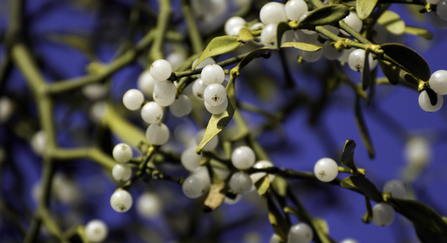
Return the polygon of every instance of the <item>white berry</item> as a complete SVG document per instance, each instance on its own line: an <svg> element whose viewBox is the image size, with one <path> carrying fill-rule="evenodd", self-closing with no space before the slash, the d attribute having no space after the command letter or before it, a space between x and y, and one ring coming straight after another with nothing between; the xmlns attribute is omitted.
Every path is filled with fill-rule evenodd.
<svg viewBox="0 0 447 243"><path fill-rule="evenodd" d="M216 63L213 58L208 58L202 61L202 62L198 64L196 68L194 68L194 70L197 69L201 69L210 64L214 64ZM196 64L198 60L197 58L192 64L192 68L191 66L192 69ZM202 76L199 74L198 74L195 76L199 78Z"/></svg>
<svg viewBox="0 0 447 243"><path fill-rule="evenodd" d="M320 49L320 50L312 52L310 51L300 51L302 59L307 62L314 62L318 61L321 57L323 53L323 49Z"/></svg>
<svg viewBox="0 0 447 243"><path fill-rule="evenodd" d="M10 118L13 113L13 103L9 98L5 97L1 97L0 100L0 124L3 123L4 123Z"/></svg>
<svg viewBox="0 0 447 243"><path fill-rule="evenodd" d="M226 34L232 36L230 35L235 35L234 31L233 33L235 27L243 26L247 23L246 22L243 18L236 16L229 18L225 23L225 28L224 26L225 32Z"/></svg>
<svg viewBox="0 0 447 243"><path fill-rule="evenodd" d="M445 70L438 70L432 74L429 80L429 82L430 88L438 94L441 95L447 95L447 71Z"/></svg>
<svg viewBox="0 0 447 243"><path fill-rule="evenodd" d="M406 195L406 189L405 185L402 181L398 180L390 180L385 184L383 189L383 193L387 193L390 192L392 197L395 198L401 199L405 199Z"/></svg>
<svg viewBox="0 0 447 243"><path fill-rule="evenodd" d="M84 228L85 230L85 236L88 241L93 242L103 242L106 238L108 234L108 230L107 226L103 221L99 220L91 220L86 224Z"/></svg>
<svg viewBox="0 0 447 243"><path fill-rule="evenodd" d="M302 42L319 45L318 36L319 35L315 32L307 33L303 31L305 30L296 30L295 32L297 41Z"/></svg>
<svg viewBox="0 0 447 243"><path fill-rule="evenodd" d="M104 85L99 83L92 83L94 84L90 84L83 87L82 90L83 95L90 100L97 100L105 97L106 91L106 89Z"/></svg>
<svg viewBox="0 0 447 243"><path fill-rule="evenodd" d="M227 97L227 93L225 88L223 85L219 84L211 84L209 85L208 85L204 92L204 100L209 104L213 106L217 106L223 103Z"/></svg>
<svg viewBox="0 0 447 243"><path fill-rule="evenodd" d="M314 170L315 176L321 181L325 182L329 182L333 180L337 177L338 173L338 166L336 162L333 159L329 158L322 158L315 163Z"/></svg>
<svg viewBox="0 0 447 243"><path fill-rule="evenodd" d="M266 47L270 49L274 49L278 48L277 37L277 24L269 24L265 26L261 33L260 39L262 44Z"/></svg>
<svg viewBox="0 0 447 243"><path fill-rule="evenodd" d="M275 2L269 2L262 7L260 11L260 21L266 25L271 24L276 24L280 22L286 22L287 20L284 4Z"/></svg>
<svg viewBox="0 0 447 243"><path fill-rule="evenodd" d="M175 70L175 69L179 68L186 59L186 56L183 54L175 52L173 52L166 57L166 61L168 61L173 69Z"/></svg>
<svg viewBox="0 0 447 243"><path fill-rule="evenodd" d="M344 49L342 56L339 58L337 59L341 62L347 63L349 59L350 54L355 50L357 49L354 48L350 48L348 49Z"/></svg>
<svg viewBox="0 0 447 243"><path fill-rule="evenodd" d="M222 67L216 64L209 64L202 69L201 74L201 78L204 83L204 84L208 85L215 84L220 84L224 81L225 77L225 75L224 71Z"/></svg>
<svg viewBox="0 0 447 243"><path fill-rule="evenodd" d="M118 143L114 148L112 154L113 152L113 157L117 163L127 163L132 157L132 150L128 144L124 143Z"/></svg>
<svg viewBox="0 0 447 243"><path fill-rule="evenodd" d="M188 197L191 198L195 198L199 197L205 192L206 188L205 182L200 178L196 176L188 176L190 177L186 178L182 185L182 189L184 194Z"/></svg>
<svg viewBox="0 0 447 243"><path fill-rule="evenodd" d="M444 19L440 18L436 12L432 12L430 15L430 21L435 28L440 29L446 29L447 27L447 20L442 20Z"/></svg>
<svg viewBox="0 0 447 243"><path fill-rule="evenodd" d="M142 72L138 78L137 85L138 89L142 91L147 97L152 97L152 96L154 89L155 83L157 82L151 75L149 70L145 70L147 71Z"/></svg>
<svg viewBox="0 0 447 243"><path fill-rule="evenodd" d="M150 73L153 78L158 81L162 81L166 80L171 76L172 70L171 64L167 61L163 59L160 59L153 62L150 68Z"/></svg>
<svg viewBox="0 0 447 243"><path fill-rule="evenodd" d="M203 151L209 151L214 150L217 146L219 142L219 140L218 135L217 135L211 139L203 148ZM200 144L201 141L205 133L205 129L203 129L199 131L196 136L195 139L197 145Z"/></svg>
<svg viewBox="0 0 447 243"><path fill-rule="evenodd" d="M202 100L204 99L204 90L205 90L207 86L203 81L202 79L198 79L193 83L192 90L192 91L194 95L197 99Z"/></svg>
<svg viewBox="0 0 447 243"><path fill-rule="evenodd" d="M441 19L446 20L447 20L447 0L442 0L437 4L436 8L436 12Z"/></svg>
<svg viewBox="0 0 447 243"><path fill-rule="evenodd" d="M240 146L233 151L231 158L232 163L237 169L241 170L245 170L250 168L254 165L255 161L255 156L254 152L250 147L246 146Z"/></svg>
<svg viewBox="0 0 447 243"><path fill-rule="evenodd" d="M269 161L263 160L256 162L253 166L253 168L260 169L272 167L275 166ZM251 178L254 185L256 182L267 174L266 172L256 172L258 173L254 173L250 174L250 178ZM275 176L275 174L268 174L270 182L271 182L274 180Z"/></svg>
<svg viewBox="0 0 447 243"><path fill-rule="evenodd" d="M41 156L44 154L46 142L46 136L44 131L37 131L32 137L30 142L32 149L37 155Z"/></svg>
<svg viewBox="0 0 447 243"><path fill-rule="evenodd" d="M395 216L395 212L393 208L389 205L386 203L382 202L377 204L373 207L373 223L379 226L387 226L391 224L394 220Z"/></svg>
<svg viewBox="0 0 447 243"><path fill-rule="evenodd" d="M436 105L433 106L430 101L430 99L426 91L425 90L421 92L418 99L419 105L421 108L423 110L427 112L435 112L439 110L442 106L444 102L443 97L444 96L438 95L437 96L438 99Z"/></svg>
<svg viewBox="0 0 447 243"><path fill-rule="evenodd" d="M171 95L175 95L176 88L175 84L169 81L165 80L163 81L159 81L155 83L154 88L154 93L158 98L165 99L166 99L173 96Z"/></svg>
<svg viewBox="0 0 447 243"><path fill-rule="evenodd" d="M177 117L183 117L188 115L192 110L193 106L191 101L188 96L184 95L179 95L178 99L175 99L174 101L169 107L171 114L172 114Z"/></svg>
<svg viewBox="0 0 447 243"><path fill-rule="evenodd" d="M133 202L132 197L127 191L119 189L113 193L110 199L110 203L113 209L117 212L123 213L124 212L128 211L131 207Z"/></svg>
<svg viewBox="0 0 447 243"><path fill-rule="evenodd" d="M350 239L345 239L339 243L358 243L356 240L352 239L348 238Z"/></svg>
<svg viewBox="0 0 447 243"><path fill-rule="evenodd" d="M344 50L341 50L340 52L334 47L331 44L332 41L328 40L324 43L323 48L323 54L326 58L330 60L334 60L340 58L343 54Z"/></svg>
<svg viewBox="0 0 447 243"><path fill-rule="evenodd" d="M156 95L155 92L154 92L152 97L157 104L162 107L166 107L172 104L175 100L175 93L171 96L167 98L161 98Z"/></svg>
<svg viewBox="0 0 447 243"><path fill-rule="evenodd" d="M230 189L235 193L239 194L243 194L250 191L252 187L252 181L249 175L245 173L241 172L237 172L233 174L230 179L229 184Z"/></svg>
<svg viewBox="0 0 447 243"><path fill-rule="evenodd" d="M144 101L144 96L142 92L136 89L130 89L124 94L123 99L123 103L126 108L130 110L135 110L139 109Z"/></svg>
<svg viewBox="0 0 447 243"><path fill-rule="evenodd" d="M158 123L162 120L163 116L163 110L160 105L159 105L155 102L151 101L153 102L149 102L144 105L141 110L141 116L143 120L147 123L151 124Z"/></svg>
<svg viewBox="0 0 447 243"><path fill-rule="evenodd" d="M205 101L204 100L205 107L209 113L210 112L212 114L220 114L226 110L228 106L228 99L226 96L225 99L223 103L217 106L213 106L209 104Z"/></svg>
<svg viewBox="0 0 447 243"><path fill-rule="evenodd" d="M162 203L157 195L156 195L152 193L145 192L147 193L144 193L138 198L137 203L137 211L142 217L150 219L156 217L161 214L162 207Z"/></svg>
<svg viewBox="0 0 447 243"><path fill-rule="evenodd" d="M130 167L128 165L124 164L117 164L113 167L112 174L113 178L118 182L122 182L126 181L131 177L132 171Z"/></svg>
<svg viewBox="0 0 447 243"><path fill-rule="evenodd" d="M416 136L407 141L405 149L405 157L409 164L421 165L425 164L429 162L432 156L432 152L430 147L430 143L426 138L418 136Z"/></svg>
<svg viewBox="0 0 447 243"><path fill-rule="evenodd" d="M355 71L360 72L363 70L366 52L362 49L359 49L355 50L349 55L348 62L350 68ZM371 54L368 55L369 61L369 65L370 69L374 69L377 65L377 60L373 60L373 58Z"/></svg>
<svg viewBox="0 0 447 243"><path fill-rule="evenodd" d="M159 123L155 124L152 124L147 128L146 132L146 136L150 143L154 145L160 145L164 144L168 141L170 133L168 128L165 124Z"/></svg>
<svg viewBox="0 0 447 243"><path fill-rule="evenodd" d="M200 168L200 163L203 157L202 155L198 155L196 152L196 148L195 147L192 147L188 148L182 153L181 158L181 162L182 164L185 168L186 169L190 171L195 171Z"/></svg>
<svg viewBox="0 0 447 243"><path fill-rule="evenodd" d="M298 21L302 15L308 11L308 7L306 3L302 0L289 0L285 5L285 12L288 19Z"/></svg>
<svg viewBox="0 0 447 243"><path fill-rule="evenodd" d="M349 12L351 13L343 19L345 23L357 32L360 32L363 26L363 23L357 15L357 14L353 12ZM343 30L341 30L342 33L346 35L350 35L348 33Z"/></svg>
<svg viewBox="0 0 447 243"><path fill-rule="evenodd" d="M277 235L275 234L273 234L270 239L269 242L270 243L279 243L279 240Z"/></svg>
<svg viewBox="0 0 447 243"><path fill-rule="evenodd" d="M310 226L305 223L300 223L293 225L290 229L288 235L288 241L286 242L293 243L308 243L312 241L313 237L313 231L310 227Z"/></svg>

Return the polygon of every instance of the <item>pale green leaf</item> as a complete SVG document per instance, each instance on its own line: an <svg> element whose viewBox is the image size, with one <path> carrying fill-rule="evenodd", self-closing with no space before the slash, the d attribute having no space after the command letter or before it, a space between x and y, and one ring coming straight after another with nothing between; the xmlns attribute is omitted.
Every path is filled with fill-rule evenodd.
<svg viewBox="0 0 447 243"><path fill-rule="evenodd" d="M374 9L377 4L378 0L357 0L356 5L356 9L358 17L362 20L364 20L368 18L370 16Z"/></svg>
<svg viewBox="0 0 447 243"><path fill-rule="evenodd" d="M195 151L199 154L202 150L205 145L214 137L220 133L223 129L231 120L235 112L236 106L236 100L234 88L234 80L235 80L234 76L231 76L226 88L228 101L228 107L223 113L219 114L213 114L209 121L204 135L201 141L197 147Z"/></svg>
<svg viewBox="0 0 447 243"><path fill-rule="evenodd" d="M406 26L405 29L405 33L413 35L416 35L423 38L427 40L431 40L433 39L433 35L432 32L426 29L412 26Z"/></svg>
<svg viewBox="0 0 447 243"><path fill-rule="evenodd" d="M405 29L405 22L401 19L399 15L394 12L387 10L378 18L377 23L383 26L391 33L395 35L400 35L404 33Z"/></svg>
<svg viewBox="0 0 447 243"><path fill-rule="evenodd" d="M250 30L246 28L242 28L239 33L239 36L238 41L242 42L246 42L250 41L254 39L254 37L250 31Z"/></svg>
<svg viewBox="0 0 447 243"><path fill-rule="evenodd" d="M314 52L319 50L323 47L320 46L308 43L298 42L286 42L280 47L283 48L295 48L300 50Z"/></svg>
<svg viewBox="0 0 447 243"><path fill-rule="evenodd" d="M242 44L238 41L238 37L232 36L220 36L213 39L212 39L203 52L196 63L193 68L194 69L203 61L208 58L211 57L227 53L234 50Z"/></svg>
<svg viewBox="0 0 447 243"><path fill-rule="evenodd" d="M260 179L255 183L255 186L259 195L263 196L268 190L270 187L270 180L268 174Z"/></svg>

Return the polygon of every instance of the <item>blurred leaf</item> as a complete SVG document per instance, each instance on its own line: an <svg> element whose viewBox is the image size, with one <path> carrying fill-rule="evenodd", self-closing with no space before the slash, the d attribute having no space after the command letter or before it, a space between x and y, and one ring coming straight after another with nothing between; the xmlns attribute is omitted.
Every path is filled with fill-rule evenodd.
<svg viewBox="0 0 447 243"><path fill-rule="evenodd" d="M308 26L329 25L336 23L348 15L350 12L348 7L344 5L338 4L332 4L334 5L325 6L312 11L301 21L300 20L299 26Z"/></svg>
<svg viewBox="0 0 447 243"><path fill-rule="evenodd" d="M210 57L227 53L234 50L242 44L242 43L238 41L238 37L232 36L220 36L213 39L212 39L203 52L194 66L193 69L195 69L201 62Z"/></svg>
<svg viewBox="0 0 447 243"><path fill-rule="evenodd" d="M96 59L95 58L95 54L93 50L87 40L87 39L76 35L72 35L68 34L62 35L53 34L48 36L48 39L52 41L57 42L71 46L77 49L82 52L86 55L92 60Z"/></svg>
<svg viewBox="0 0 447 243"><path fill-rule="evenodd" d="M400 35L404 33L405 29L405 22L401 19L399 15L394 12L387 10L378 18L377 23L383 26L390 32L395 35Z"/></svg>
<svg viewBox="0 0 447 243"><path fill-rule="evenodd" d="M424 91L426 91L430 99L430 102L432 106L435 106L436 105L438 101L438 97L436 96L438 96L432 89L428 88Z"/></svg>
<svg viewBox="0 0 447 243"><path fill-rule="evenodd" d="M375 150L368 130L364 119L360 104L360 98L356 96L355 107L355 116L358 128L359 128L362 138L363 141L368 151L369 157L374 159L375 155Z"/></svg>
<svg viewBox="0 0 447 243"><path fill-rule="evenodd" d="M249 63L254 59L264 54L265 53L269 53L272 51L269 49L264 47L252 51L246 56L241 60L237 66L237 67L239 70L246 66Z"/></svg>
<svg viewBox="0 0 447 243"><path fill-rule="evenodd" d="M431 75L430 67L429 66L425 59L416 52L410 48L404 45L396 43L391 43L389 44L385 44L381 45L381 47L386 55L387 55L395 61L407 69L407 71L425 81L428 81Z"/></svg>
<svg viewBox="0 0 447 243"><path fill-rule="evenodd" d="M419 84L419 80L411 74L409 73L405 73L404 76L404 78L407 82L417 85Z"/></svg>
<svg viewBox="0 0 447 243"><path fill-rule="evenodd" d="M356 146L356 144L354 140L350 139L346 141L344 147L341 157L341 161L344 166L346 166L354 171L358 170L357 169L356 166L354 162L354 153Z"/></svg>
<svg viewBox="0 0 447 243"><path fill-rule="evenodd" d="M365 196L365 200L367 211L363 217L362 218L362 222L364 222L366 224L370 224L372 220L373 216L373 212L370 200L369 198Z"/></svg>
<svg viewBox="0 0 447 243"><path fill-rule="evenodd" d="M431 40L433 39L433 35L432 32L426 29L417 27L410 26L406 26L405 29L405 33L413 35L416 35L423 38L427 40Z"/></svg>
<svg viewBox="0 0 447 243"><path fill-rule="evenodd" d="M379 202L383 201L382 193L378 190L376 186L368 179L362 176L351 176L344 179L340 182L340 186L344 187L345 188L351 188L356 189L362 192L364 195L377 202Z"/></svg>
<svg viewBox="0 0 447 243"><path fill-rule="evenodd" d="M301 50L314 52L319 50L323 47L320 46L308 43L298 42L286 42L280 47L283 48L295 48Z"/></svg>
<svg viewBox="0 0 447 243"><path fill-rule="evenodd" d="M225 182L221 179L220 182L211 184L209 193L204 203L205 207L204 211L206 212L210 212L215 210L216 209L223 203L226 196L225 194L221 193L221 191L225 186Z"/></svg>
<svg viewBox="0 0 447 243"><path fill-rule="evenodd" d="M443 221L447 224L447 217L442 217Z"/></svg>
<svg viewBox="0 0 447 243"><path fill-rule="evenodd" d="M369 61L370 50L368 48L365 52L365 56L364 61L363 68L361 71L362 89L365 90L370 86L372 82L372 78L371 73Z"/></svg>
<svg viewBox="0 0 447 243"><path fill-rule="evenodd" d="M397 67L386 61L380 60L379 58L378 62L382 70L382 71L387 78L391 84L395 85L399 83L400 76L400 72L401 70Z"/></svg>
<svg viewBox="0 0 447 243"><path fill-rule="evenodd" d="M288 230L290 226L283 217L283 216L277 208L272 199L268 198L267 199L268 213L268 217L271 224L275 233L278 237L280 242L284 242L287 240L287 236Z"/></svg>
<svg viewBox="0 0 447 243"><path fill-rule="evenodd" d="M141 142L148 142L145 133L138 127L132 124L126 120L121 117L109 103L106 109L105 115L105 119L104 117L106 123L114 134L122 141L134 147L138 147Z"/></svg>
<svg viewBox="0 0 447 243"><path fill-rule="evenodd" d="M282 42L281 40L283 36L286 31L291 29L287 22L279 22L277 25L277 44L278 50Z"/></svg>
<svg viewBox="0 0 447 243"><path fill-rule="evenodd" d="M398 212L403 215L412 222L415 228L416 233L421 241L421 242L426 243L443 243L447 242L447 224L438 213L428 206L420 202L412 200L407 200L401 199L391 198L389 202L390 202L394 209Z"/></svg>
<svg viewBox="0 0 447 243"><path fill-rule="evenodd" d="M226 125L230 122L234 114L236 107L236 100L234 88L234 76L231 76L226 88L228 101L228 107L223 113L219 114L213 114L209 121L204 135L199 145L197 147L195 152L200 153L205 145L214 137L221 132Z"/></svg>
<svg viewBox="0 0 447 243"><path fill-rule="evenodd" d="M325 234L325 235L329 234L329 228L326 220L319 218L315 218L313 221L315 228L319 231Z"/></svg>
<svg viewBox="0 0 447 243"><path fill-rule="evenodd" d="M277 174L272 182L272 187L275 192L279 195L283 197L285 197L287 193L287 187L288 185L284 178L278 175Z"/></svg>
<svg viewBox="0 0 447 243"><path fill-rule="evenodd" d="M358 17L362 20L364 20L368 18L370 16L374 9L378 1L379 0L357 0L356 5L356 9Z"/></svg>
<svg viewBox="0 0 447 243"><path fill-rule="evenodd" d="M255 183L255 186L257 190L259 195L263 196L268 190L270 186L270 180L268 174L260 179Z"/></svg>
<svg viewBox="0 0 447 243"><path fill-rule="evenodd" d="M246 42L250 41L254 39L254 37L251 33L249 29L246 28L242 28L239 33L239 36L238 41L246 43L244 42Z"/></svg>

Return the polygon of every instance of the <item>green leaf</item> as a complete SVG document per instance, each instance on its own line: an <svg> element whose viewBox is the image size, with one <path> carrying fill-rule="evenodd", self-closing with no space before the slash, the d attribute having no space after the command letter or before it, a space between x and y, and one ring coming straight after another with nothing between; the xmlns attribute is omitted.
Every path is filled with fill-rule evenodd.
<svg viewBox="0 0 447 243"><path fill-rule="evenodd" d="M378 18L377 23L383 26L390 32L395 35L400 35L404 33L405 29L405 22L401 19L399 15L394 12L387 10Z"/></svg>
<svg viewBox="0 0 447 243"><path fill-rule="evenodd" d="M389 202L390 202L394 209L398 212L403 215L412 222L415 228L416 233L421 241L421 242L426 243L443 243L447 242L447 223L443 219L438 213L428 206L420 202L412 200L407 200L401 199L391 198Z"/></svg>
<svg viewBox="0 0 447 243"><path fill-rule="evenodd" d="M235 112L236 106L236 100L234 88L234 83L235 77L231 75L228 83L226 88L228 101L228 107L223 113L219 114L213 114L209 121L204 135L201 141L197 147L196 150L197 153L200 154L204 146L214 137L220 133L223 129L231 120Z"/></svg>
<svg viewBox="0 0 447 243"><path fill-rule="evenodd" d="M364 195L377 202L379 202L383 201L382 193L378 190L376 186L368 179L362 176L351 176L344 179L340 182L340 186L344 187L345 188L351 188L356 189L362 192Z"/></svg>
<svg viewBox="0 0 447 243"><path fill-rule="evenodd" d="M428 81L431 75L430 67L426 60L415 51L408 47L404 45L396 43L391 43L387 44L380 45L385 54L404 67L406 71L425 81Z"/></svg>
<svg viewBox="0 0 447 243"><path fill-rule="evenodd" d="M265 47L264 47L252 51L240 61L236 68L240 70L244 67L254 59L264 54L270 54L271 50Z"/></svg>
<svg viewBox="0 0 447 243"><path fill-rule="evenodd" d="M105 121L108 126L113 133L122 141L134 147L138 147L141 142L148 142L145 133L138 127L130 123L119 115L111 105L107 105L105 116Z"/></svg>
<svg viewBox="0 0 447 243"><path fill-rule="evenodd" d="M354 162L354 153L356 146L356 144L354 140L350 139L346 141L344 147L341 157L341 161L344 166L346 166L354 171L358 170L357 169L356 166Z"/></svg>
<svg viewBox="0 0 447 243"><path fill-rule="evenodd" d="M323 47L320 46L308 43L298 42L286 42L280 47L283 48L295 48L300 50L314 52L319 50Z"/></svg>
<svg viewBox="0 0 447 243"><path fill-rule="evenodd" d="M368 58L364 58L364 62L362 71L361 71L362 89L365 90L371 85L372 81L371 70L370 71L369 59L370 51L368 48L365 52L365 57L367 57Z"/></svg>
<svg viewBox="0 0 447 243"><path fill-rule="evenodd" d="M52 41L57 42L71 46L77 49L82 52L86 55L92 60L96 59L95 58L95 54L93 50L87 40L88 39L75 35L69 35L71 34L61 35L53 34L49 36L48 35L48 39Z"/></svg>
<svg viewBox="0 0 447 243"><path fill-rule="evenodd" d="M437 94L432 90L433 89L428 88L424 91L426 91L430 99L430 102L432 106L435 106L437 104L438 100Z"/></svg>
<svg viewBox="0 0 447 243"><path fill-rule="evenodd" d="M238 37L232 36L220 36L213 39L212 39L203 52L194 66L193 69L195 69L201 62L210 57L227 53L234 50L242 44L242 43L238 41Z"/></svg>
<svg viewBox="0 0 447 243"><path fill-rule="evenodd" d="M365 196L365 204L366 202L367 211L363 217L362 218L362 222L364 222L366 224L370 224L372 220L373 216L373 212L370 200L369 198Z"/></svg>
<svg viewBox="0 0 447 243"><path fill-rule="evenodd" d="M254 39L254 37L250 31L250 30L246 28L242 28L239 33L239 36L238 41L246 43L244 42L246 42L250 41Z"/></svg>
<svg viewBox="0 0 447 243"><path fill-rule="evenodd" d="M271 182L273 190L279 195L282 197L285 197L287 193L287 187L288 185L284 178L278 175L277 174L272 182Z"/></svg>
<svg viewBox="0 0 447 243"><path fill-rule="evenodd" d="M273 199L267 198L268 213L268 217L271 224L275 233L278 237L280 241L281 242L285 242L287 239L287 235L289 227L290 227L272 200Z"/></svg>
<svg viewBox="0 0 447 243"><path fill-rule="evenodd" d="M279 22L277 25L277 42L278 50L282 42L281 40L283 36L286 31L291 29L287 22Z"/></svg>
<svg viewBox="0 0 447 243"><path fill-rule="evenodd" d="M363 141L367 149L370 158L374 158L375 156L375 150L368 130L363 115L360 104L360 97L356 97L355 106L355 114L356 122L361 134L362 138Z"/></svg>
<svg viewBox="0 0 447 243"><path fill-rule="evenodd" d="M338 4L334 4L332 5L326 6L319 8L312 11L299 23L299 27L311 27L321 25L331 25L336 23L348 15L350 12L348 7L344 5Z"/></svg>
<svg viewBox="0 0 447 243"><path fill-rule="evenodd" d="M222 189L226 188L225 187L225 182L221 179L220 182L211 184L208 196L204 202L205 207L204 210L206 212L210 212L215 210L216 209L223 203L226 196L225 194L221 193Z"/></svg>
<svg viewBox="0 0 447 243"><path fill-rule="evenodd" d="M268 174L260 179L255 183L255 186L257 190L259 195L263 196L268 190L270 187L270 180Z"/></svg>
<svg viewBox="0 0 447 243"><path fill-rule="evenodd" d="M378 62L382 70L382 71L387 78L391 84L395 85L399 83L401 69L390 63L379 59Z"/></svg>
<svg viewBox="0 0 447 243"><path fill-rule="evenodd" d="M370 16L374 9L378 1L379 0L357 0L356 7L357 14L360 19L363 20L367 19Z"/></svg>
<svg viewBox="0 0 447 243"><path fill-rule="evenodd" d="M429 30L422 28L411 26L406 26L405 29L405 33L413 35L416 35L423 38L427 40L432 40L433 38L433 34Z"/></svg>

